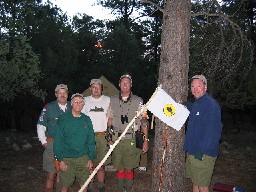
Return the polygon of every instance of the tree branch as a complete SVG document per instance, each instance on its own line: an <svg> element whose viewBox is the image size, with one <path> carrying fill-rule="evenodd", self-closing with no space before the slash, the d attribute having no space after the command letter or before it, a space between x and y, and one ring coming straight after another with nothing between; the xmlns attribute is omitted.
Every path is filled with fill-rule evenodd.
<svg viewBox="0 0 256 192"><path fill-rule="evenodd" d="M164 9L163 9L158 5L149 0L140 0L142 4L143 3L147 3L153 5L155 8L156 6L156 9L162 12L164 12Z"/></svg>

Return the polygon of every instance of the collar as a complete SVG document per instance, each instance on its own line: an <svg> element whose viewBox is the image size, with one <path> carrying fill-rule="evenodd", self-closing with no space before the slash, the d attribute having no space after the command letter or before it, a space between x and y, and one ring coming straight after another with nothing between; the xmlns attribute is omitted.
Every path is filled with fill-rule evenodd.
<svg viewBox="0 0 256 192"><path fill-rule="evenodd" d="M205 99L204 98L208 96L208 95L207 91L204 95L197 99L195 100L198 101Z"/></svg>
<svg viewBox="0 0 256 192"><path fill-rule="evenodd" d="M126 103L131 100L132 94L133 96L132 92L131 92L126 101L124 101L122 100L121 91L119 94L119 100L123 102L124 103Z"/></svg>

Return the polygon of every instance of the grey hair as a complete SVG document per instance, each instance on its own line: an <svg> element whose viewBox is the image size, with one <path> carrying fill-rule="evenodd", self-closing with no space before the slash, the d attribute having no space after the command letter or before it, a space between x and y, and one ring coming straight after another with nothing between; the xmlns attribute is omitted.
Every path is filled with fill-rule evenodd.
<svg viewBox="0 0 256 192"><path fill-rule="evenodd" d="M72 95L71 98L71 104L73 104L74 100L75 97L79 97L83 99L83 103L84 101L84 96L83 95L79 93L76 93Z"/></svg>

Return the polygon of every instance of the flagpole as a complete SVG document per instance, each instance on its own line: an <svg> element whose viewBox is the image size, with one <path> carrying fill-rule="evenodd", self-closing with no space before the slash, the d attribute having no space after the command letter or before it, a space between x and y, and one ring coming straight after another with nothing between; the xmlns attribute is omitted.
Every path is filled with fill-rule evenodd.
<svg viewBox="0 0 256 192"><path fill-rule="evenodd" d="M154 98L157 93L159 89L159 87L157 87L155 91L151 97L146 104L142 106L140 110L137 114L131 121L127 126L123 132L114 143L105 156L102 160L94 170L84 184L78 192L83 192L83 190L87 187L89 183L93 178L100 168L111 154L114 149L116 146L120 141L123 136L125 136L126 133L132 125L134 121L135 121L137 117L143 113L152 99Z"/></svg>

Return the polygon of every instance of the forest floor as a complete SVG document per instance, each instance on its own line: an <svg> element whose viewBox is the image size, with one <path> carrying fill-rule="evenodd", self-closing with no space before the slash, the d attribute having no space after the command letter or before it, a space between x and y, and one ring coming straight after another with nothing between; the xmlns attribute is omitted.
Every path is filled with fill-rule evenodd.
<svg viewBox="0 0 256 192"><path fill-rule="evenodd" d="M45 174L42 170L42 157L43 149L37 138L35 133L23 133L15 131L0 131L0 192L37 192L43 191L43 187L45 180ZM212 180L212 184L216 182L220 182L234 186L241 187L247 192L256 192L256 132L248 131L241 131L238 133L230 133L223 136L220 155L217 160ZM135 183L136 183L134 191L139 192L151 192L152 168L151 170L152 154L152 146L148 156L148 167L146 172L141 172L136 169L135 172ZM115 172L111 171L106 171L106 192L112 192L117 190L117 182L115 178ZM78 191L79 187L77 183L75 183L74 187L70 190L71 192ZM13 146L14 142L19 146L20 150Z"/></svg>

